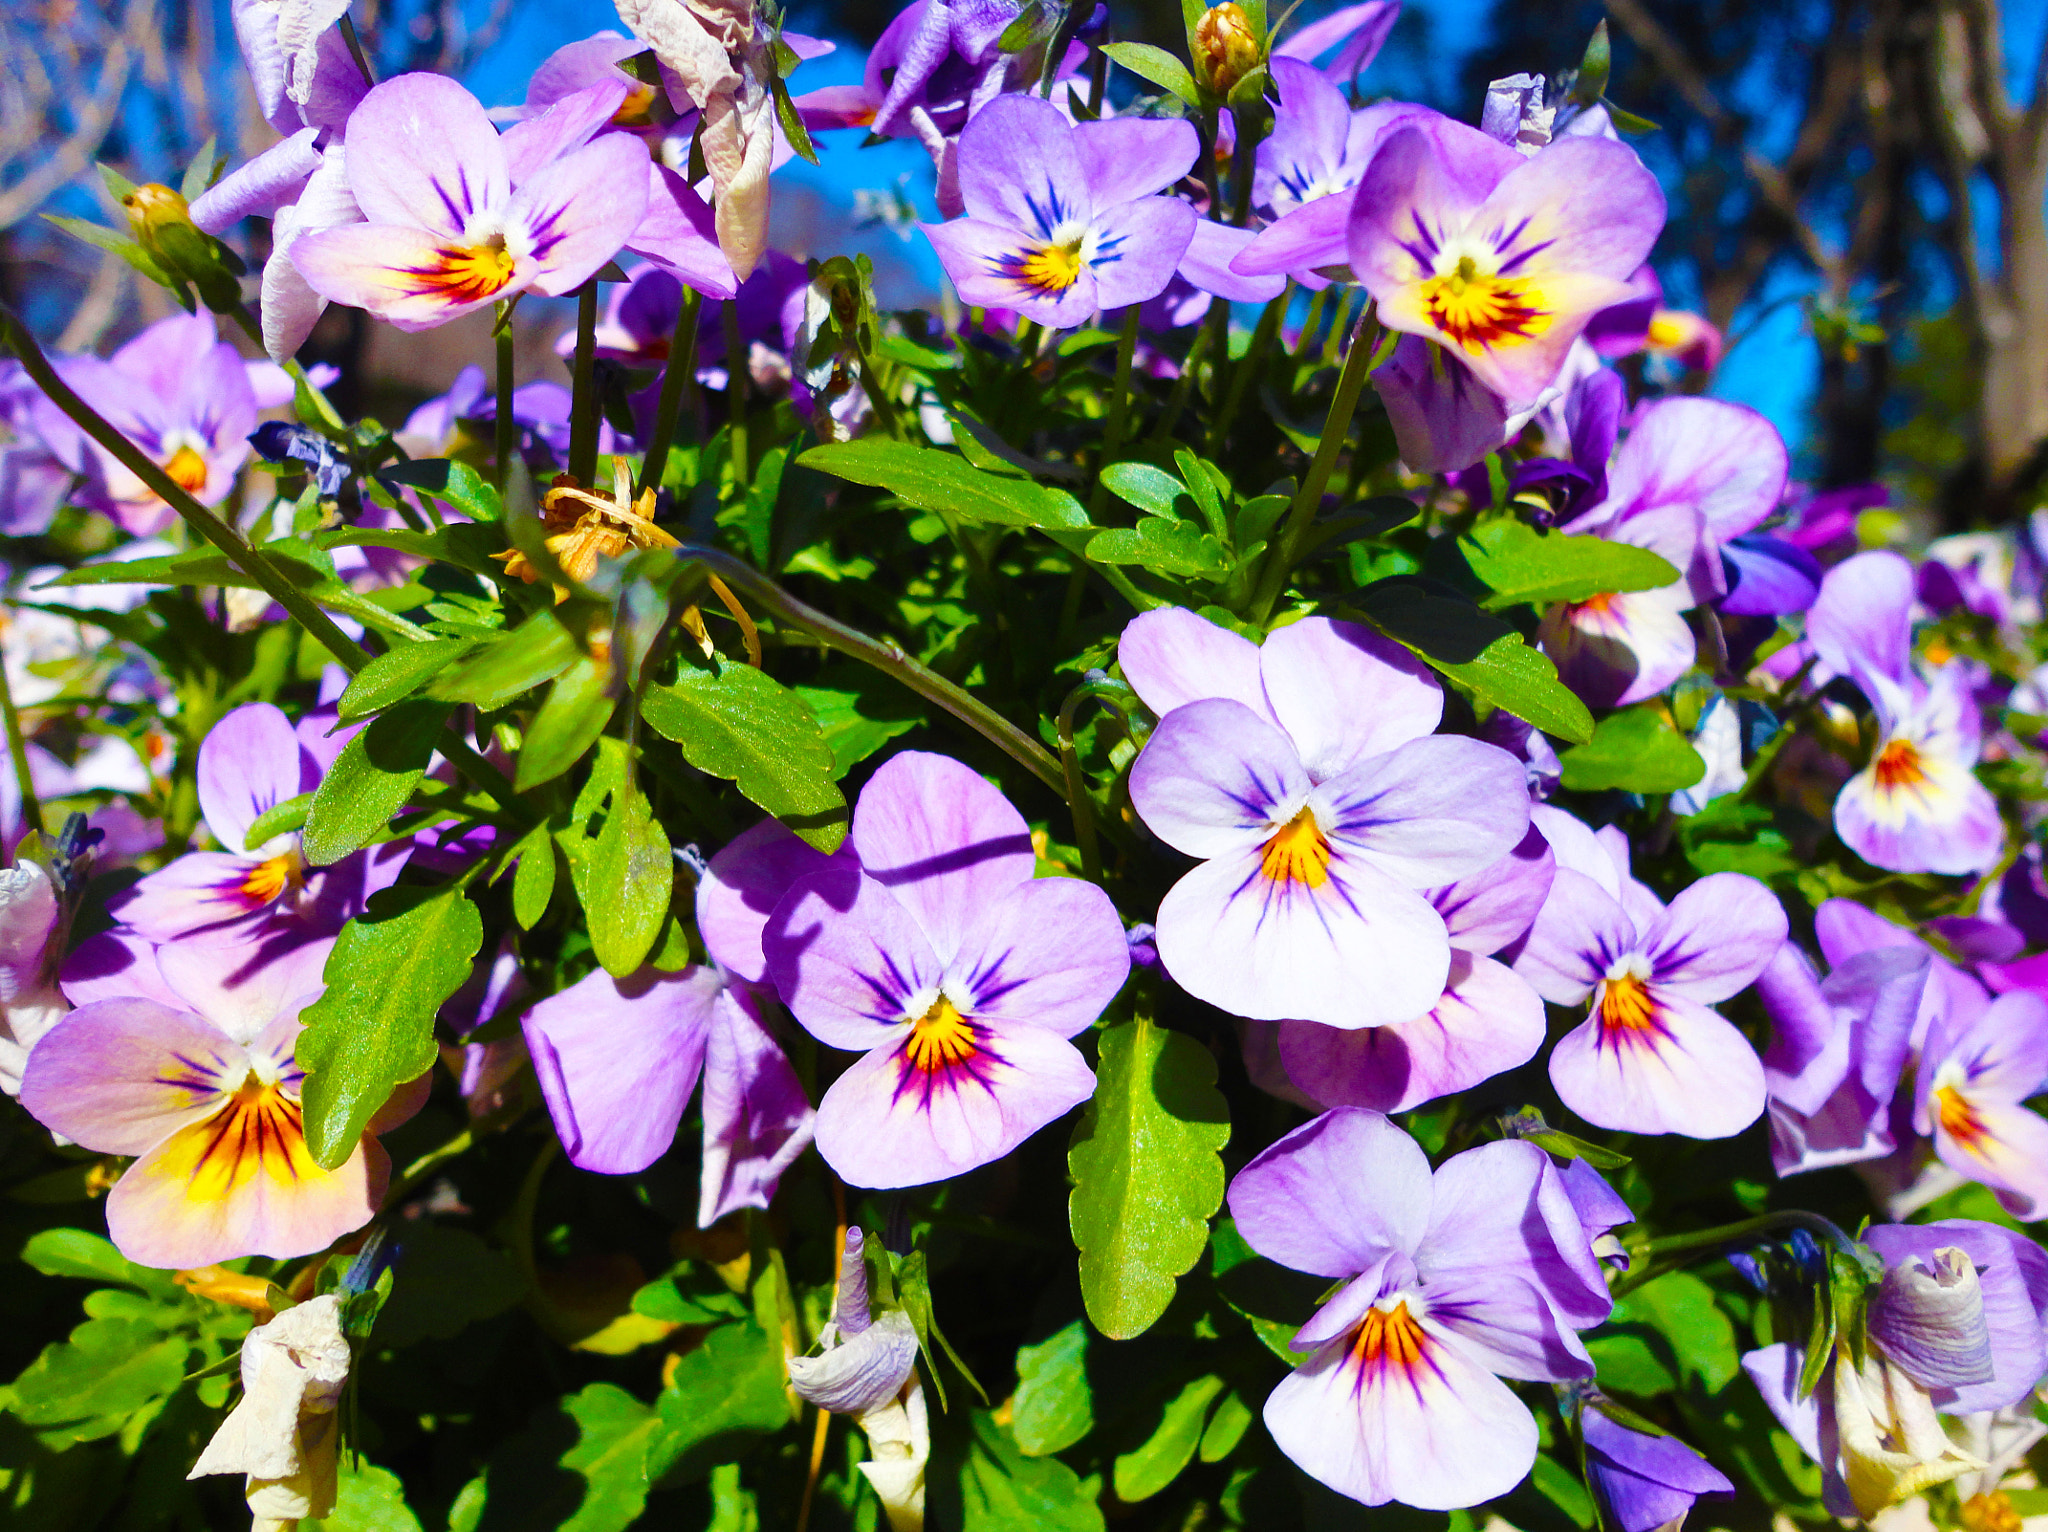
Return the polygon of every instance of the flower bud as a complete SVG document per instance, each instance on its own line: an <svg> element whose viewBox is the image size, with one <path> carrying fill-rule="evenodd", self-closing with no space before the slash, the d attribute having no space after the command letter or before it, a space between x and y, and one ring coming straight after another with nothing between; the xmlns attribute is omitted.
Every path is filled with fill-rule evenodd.
<svg viewBox="0 0 2048 1532"><path fill-rule="evenodd" d="M1262 48L1245 11L1238 4L1227 1L1204 12L1195 25L1193 53L1198 66L1214 90L1225 95L1262 62Z"/></svg>
<svg viewBox="0 0 2048 1532"><path fill-rule="evenodd" d="M240 259L221 242L198 229L191 220L188 203L181 193L165 185L153 183L136 187L121 200L128 213L133 237L156 263L168 285L183 296L186 283L196 287L202 300L216 312L228 312L240 304L239 280L245 269Z"/></svg>

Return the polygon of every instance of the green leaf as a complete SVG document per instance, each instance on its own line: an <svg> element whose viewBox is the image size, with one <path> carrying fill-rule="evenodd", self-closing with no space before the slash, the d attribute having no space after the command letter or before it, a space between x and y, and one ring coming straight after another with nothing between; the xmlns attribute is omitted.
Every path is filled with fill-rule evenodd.
<svg viewBox="0 0 2048 1532"><path fill-rule="evenodd" d="M337 1169L351 1154L367 1122L397 1087L431 1068L438 1055L432 1030L437 1011L468 978L482 939L482 920L474 904L453 886L435 890L396 886L371 896L368 911L345 925L325 965L326 992L301 1014L305 1026L297 1041L297 1060L307 1074L302 1091L307 1144L317 1164Z"/></svg>
<svg viewBox="0 0 2048 1532"><path fill-rule="evenodd" d="M1568 741L1582 742L1593 738L1593 717L1581 699L1558 679L1553 661L1514 634L1496 640L1475 660L1461 665L1429 661L1442 673L1466 688L1475 698L1507 712L1538 729Z"/></svg>
<svg viewBox="0 0 2048 1532"><path fill-rule="evenodd" d="M1592 1529L1596 1521L1591 1494L1579 1476L1547 1455L1539 1453L1531 1469L1531 1483L1536 1492L1579 1528Z"/></svg>
<svg viewBox="0 0 2048 1532"><path fill-rule="evenodd" d="M547 824L542 824L529 833L519 854L513 887L513 914L522 929L530 930L544 917L552 899L558 873L556 844Z"/></svg>
<svg viewBox="0 0 2048 1532"><path fill-rule="evenodd" d="M1701 875L1730 870L1766 880L1797 872L1806 865L1768 807L1728 793L1712 802L1701 813L1679 819L1679 843L1689 864Z"/></svg>
<svg viewBox="0 0 2048 1532"><path fill-rule="evenodd" d="M1658 589L1676 582L1682 575L1670 563L1649 550L1595 536L1541 531L1513 517L1501 517L1476 526L1458 544L1475 574L1491 591L1483 603L1489 610L1524 603L1541 606L1556 602L1584 601L1598 595Z"/></svg>
<svg viewBox="0 0 2048 1532"><path fill-rule="evenodd" d="M592 1382L578 1393L562 1400L562 1408L574 1419L579 1440L560 1459L561 1466L584 1479L581 1497L571 1516L552 1524L558 1532L623 1532L637 1521L644 1510L649 1486L644 1467L647 1445L658 1430L656 1411L613 1384Z"/></svg>
<svg viewBox="0 0 2048 1532"><path fill-rule="evenodd" d="M1084 511L1071 494L1023 479L983 472L953 453L870 436L857 441L814 447L797 458L798 464L859 483L885 489L915 508L956 516L976 524L1075 530L1089 525Z"/></svg>
<svg viewBox="0 0 2048 1532"><path fill-rule="evenodd" d="M1102 469L1100 477L1105 487L1125 501L1155 515L1177 518L1175 506L1177 499L1191 497L1189 487L1170 474L1149 464L1140 462L1119 462Z"/></svg>
<svg viewBox="0 0 2048 1532"><path fill-rule="evenodd" d="M750 1320L718 1326L707 1336L702 1346L682 1356L658 1402L658 1419L648 1439L644 1457L646 1480L666 1488L701 1480L714 1464L735 1456L756 1437L780 1430L791 1421L780 1338L771 1336Z"/></svg>
<svg viewBox="0 0 2048 1532"><path fill-rule="evenodd" d="M1080 1442L1094 1427L1092 1396L1085 1367L1089 1338L1087 1323L1077 1318L1040 1344L1020 1347L1016 1362L1018 1385L1012 1400L1011 1426L1018 1448L1028 1456L1043 1456L1062 1451Z"/></svg>
<svg viewBox="0 0 2048 1532"><path fill-rule="evenodd" d="M1133 528L1113 528L1096 533L1086 544L1084 556L1098 563L1143 566L1161 574L1216 580L1226 575L1232 565L1222 542L1195 522L1147 516Z"/></svg>
<svg viewBox="0 0 2048 1532"><path fill-rule="evenodd" d="M815 718L797 696L752 666L724 663L715 670L684 666L674 685L649 687L642 701L642 716L661 735L676 742L691 765L714 776L735 781L739 791L820 851L832 852L844 839L847 826L846 799L837 785L837 764Z"/></svg>
<svg viewBox="0 0 2048 1532"><path fill-rule="evenodd" d="M315 796L311 791L275 804L252 821L245 833L245 850L251 850L278 836L302 829L310 813Z"/></svg>
<svg viewBox="0 0 2048 1532"><path fill-rule="evenodd" d="M1588 106L1600 100L1606 89L1611 67L1611 50L1606 20L1604 18L1596 25L1583 54L1570 100L1582 106Z"/></svg>
<svg viewBox="0 0 2048 1532"><path fill-rule="evenodd" d="M415 459L387 467L378 472L377 478L389 485L410 486L443 502L476 521L496 522L504 519L504 506L498 491L468 463L450 459Z"/></svg>
<svg viewBox="0 0 2048 1532"><path fill-rule="evenodd" d="M445 638L401 644L374 659L353 677L338 702L339 717L349 722L382 710L413 695L447 667L459 661L478 646L474 639Z"/></svg>
<svg viewBox="0 0 2048 1532"><path fill-rule="evenodd" d="M674 883L673 851L662 826L653 816L645 795L630 785L615 794L589 858L586 884L580 885L593 951L607 972L622 979L636 971L646 960L667 916Z"/></svg>
<svg viewBox="0 0 2048 1532"><path fill-rule="evenodd" d="M813 683L792 687L794 694L810 709L832 754L835 778L842 778L854 766L885 746L890 740L918 728L927 720L917 697L894 680L865 665L829 666Z"/></svg>
<svg viewBox="0 0 2048 1532"><path fill-rule="evenodd" d="M87 1440L114 1434L122 1428L128 1416L177 1388L184 1378L189 1347L184 1339L164 1333L156 1324L133 1318L90 1319L73 1330L67 1340L48 1346L9 1387L12 1412L28 1426L59 1429L72 1440Z"/></svg>
<svg viewBox="0 0 2048 1532"><path fill-rule="evenodd" d="M422 779L452 708L443 702L402 702L381 714L350 739L317 788L301 837L305 857L313 866L328 866L365 846L390 823Z"/></svg>
<svg viewBox="0 0 2048 1532"><path fill-rule="evenodd" d="M1203 1433L1199 1447L1199 1456L1204 1463L1222 1462L1235 1451L1255 1418L1251 1406L1238 1391L1232 1390L1219 1402Z"/></svg>
<svg viewBox="0 0 2048 1532"><path fill-rule="evenodd" d="M516 1304L525 1295L526 1282L512 1259L469 1230L421 1219L406 1228L391 1294L378 1314L373 1334L379 1349L406 1347L424 1338L450 1340L473 1323L495 1316Z"/></svg>
<svg viewBox="0 0 2048 1532"><path fill-rule="evenodd" d="M79 1228L59 1227L38 1231L23 1244L20 1257L23 1263L44 1275L114 1283L136 1287L148 1292L169 1292L173 1286L165 1273L127 1261L109 1240Z"/></svg>
<svg viewBox="0 0 2048 1532"><path fill-rule="evenodd" d="M301 1532L421 1532L421 1523L406 1504L404 1484L393 1472L357 1458L352 1471L344 1471L339 1475L334 1513L325 1518L301 1520Z"/></svg>
<svg viewBox="0 0 2048 1532"><path fill-rule="evenodd" d="M893 1272L900 1302L916 1331L927 1371L938 1393L941 1407L945 1408L945 1394L932 1349L934 1342L984 1402L988 1402L987 1392L951 1345L938 1325L930 1287L926 1253L920 1249L901 1259Z"/></svg>
<svg viewBox="0 0 2048 1532"><path fill-rule="evenodd" d="M1105 1532L1102 1511L1073 1470L1056 1458L1025 1456L1009 1432L997 1424L990 1412L977 1410L972 1414L972 1435L958 1483L964 1532Z"/></svg>
<svg viewBox="0 0 2048 1532"><path fill-rule="evenodd" d="M613 714L616 702L612 689L614 677L610 661L580 655L554 682L548 695L524 734L513 784L520 793L552 780L571 768L593 746Z"/></svg>
<svg viewBox="0 0 2048 1532"><path fill-rule="evenodd" d="M446 673L427 687L427 696L440 700L473 704L482 712L493 712L565 671L580 653L574 637L550 609L536 614L511 632L452 665Z"/></svg>
<svg viewBox="0 0 2048 1532"><path fill-rule="evenodd" d="M1740 1375L1740 1348L1731 1318L1719 1308L1714 1289L1702 1278L1688 1271L1670 1272L1629 1293L1616 1308L1616 1319L1647 1321L1667 1340L1685 1378L1698 1380L1710 1394L1717 1392Z"/></svg>
<svg viewBox="0 0 2048 1532"><path fill-rule="evenodd" d="M1207 1220L1221 1207L1225 1180L1220 1154L1230 1133L1227 1105L1217 1089L1213 1056L1191 1037L1158 1026L1144 1016L1101 1033L1096 1093L1077 1126L1068 1158L1075 1185L1070 1200L1070 1225L1078 1249L1082 1292L1089 1319L1108 1337L1125 1340L1142 1333L1165 1311L1173 1297L1177 1279L1197 1263L1208 1240Z"/></svg>
<svg viewBox="0 0 2048 1532"><path fill-rule="evenodd" d="M1561 753L1563 787L1576 791L1618 789L1642 793L1671 793L1697 784L1705 775L1706 765L1693 746L1651 707L1636 707L1602 718L1590 741Z"/></svg>
<svg viewBox="0 0 2048 1532"><path fill-rule="evenodd" d="M1120 65L1170 93L1191 106L1199 104L1201 94L1189 68L1173 55L1153 45L1134 42L1104 44L1101 50Z"/></svg>
<svg viewBox="0 0 2048 1532"><path fill-rule="evenodd" d="M1128 1503L1143 1500L1167 1488L1192 1461L1200 1444L1210 1407L1227 1387L1221 1377L1210 1375L1191 1380L1166 1404L1158 1425L1140 1445L1114 1458L1112 1483L1119 1499Z"/></svg>
<svg viewBox="0 0 2048 1532"><path fill-rule="evenodd" d="M1290 1367L1299 1364L1300 1356L1290 1350L1288 1344L1317 1309L1327 1282L1282 1266L1254 1252L1238 1232L1233 1220L1227 1216L1217 1219L1211 1238L1211 1272L1226 1303L1250 1322L1257 1337L1272 1353Z"/></svg>

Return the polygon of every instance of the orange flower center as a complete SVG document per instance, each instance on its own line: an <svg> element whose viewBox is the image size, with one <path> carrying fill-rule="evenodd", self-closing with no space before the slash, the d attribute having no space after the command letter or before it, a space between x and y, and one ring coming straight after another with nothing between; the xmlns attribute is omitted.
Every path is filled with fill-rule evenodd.
<svg viewBox="0 0 2048 1532"><path fill-rule="evenodd" d="M1397 1303L1391 1310L1369 1309L1356 1333L1352 1348L1354 1357L1361 1365L1370 1366L1385 1360L1406 1367L1420 1360L1426 1336L1404 1301Z"/></svg>
<svg viewBox="0 0 2048 1532"><path fill-rule="evenodd" d="M1430 322L1461 350L1474 352L1533 339L1549 328L1552 316L1540 306L1541 296L1527 280L1481 272L1473 255L1463 255L1452 270L1424 281L1421 288L1422 303Z"/></svg>
<svg viewBox="0 0 2048 1532"><path fill-rule="evenodd" d="M214 1203L235 1194L262 1172L278 1183L294 1183L326 1175L312 1158L304 1140L301 1105L276 1082L263 1083L251 1072L215 1115L174 1133L159 1163L158 1173L185 1183L189 1198Z"/></svg>
<svg viewBox="0 0 2048 1532"><path fill-rule="evenodd" d="M1884 744L1873 764L1876 782L1880 790L1891 791L1916 787L1928 779L1920 753L1912 741L1905 738L1896 738Z"/></svg>
<svg viewBox="0 0 2048 1532"><path fill-rule="evenodd" d="M1962 1148L1970 1150L1987 1135L1985 1126L1972 1105L1954 1086L1944 1085L1933 1091L1940 1126L1944 1132Z"/></svg>
<svg viewBox="0 0 2048 1532"><path fill-rule="evenodd" d="M1655 1002L1644 979L1631 972L1604 980L1597 1006L1602 1025L1605 1029L1638 1032L1651 1030L1655 1023Z"/></svg>
<svg viewBox="0 0 2048 1532"><path fill-rule="evenodd" d="M514 269L514 258L501 244L491 243L477 246L443 245L434 251L435 265L410 270L416 281L416 292L425 295L437 295L453 303L477 302L493 297L511 282Z"/></svg>
<svg viewBox="0 0 2048 1532"><path fill-rule="evenodd" d="M974 1028L958 1011L949 998L942 995L925 1014L911 1023L912 1032L905 1052L913 1068L928 1074L959 1066L974 1057L976 1049Z"/></svg>
<svg viewBox="0 0 2048 1532"><path fill-rule="evenodd" d="M1305 806L1266 843L1262 853L1261 872L1275 882L1302 882L1312 889L1320 887L1327 881L1331 850L1310 809Z"/></svg>
<svg viewBox="0 0 2048 1532"><path fill-rule="evenodd" d="M170 479L189 494L196 494L204 488L209 476L209 467L202 455L189 445L181 445L164 464L164 471Z"/></svg>
<svg viewBox="0 0 2048 1532"><path fill-rule="evenodd" d="M240 887L240 894L254 905L266 905L279 899L288 888L297 885L301 878L297 856L291 852L285 852L264 861L250 870Z"/></svg>

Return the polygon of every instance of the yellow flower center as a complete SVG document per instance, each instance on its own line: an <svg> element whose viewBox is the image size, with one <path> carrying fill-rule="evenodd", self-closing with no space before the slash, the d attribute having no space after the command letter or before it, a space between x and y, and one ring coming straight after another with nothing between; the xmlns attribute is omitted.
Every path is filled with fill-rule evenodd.
<svg viewBox="0 0 2048 1532"><path fill-rule="evenodd" d="M300 1102L276 1082L262 1083L252 1071L218 1111L207 1119L179 1130L170 1140L156 1167L158 1173L185 1184L187 1195L198 1202L217 1202L235 1194L261 1173L284 1185L327 1175L312 1158L305 1143Z"/></svg>
<svg viewBox="0 0 2048 1532"><path fill-rule="evenodd" d="M435 265L412 269L418 294L441 296L452 303L478 302L493 297L513 280L514 259L499 241L478 245L444 245L434 251Z"/></svg>
<svg viewBox="0 0 2048 1532"><path fill-rule="evenodd" d="M209 468L203 456L189 445L181 445L164 464L164 471L170 479L189 494L196 494L204 488L209 476Z"/></svg>
<svg viewBox="0 0 2048 1532"><path fill-rule="evenodd" d="M1385 1360L1405 1367L1412 1365L1420 1359L1425 1343L1425 1333L1404 1302L1397 1303L1391 1310L1370 1309L1356 1332L1352 1348L1354 1357L1361 1365L1370 1366Z"/></svg>
<svg viewBox="0 0 2048 1532"><path fill-rule="evenodd" d="M1464 254L1452 270L1424 281L1421 292L1425 312L1433 325L1457 347L1470 353L1523 342L1542 334L1550 325L1552 315L1541 307L1541 296L1527 280L1482 272L1474 256Z"/></svg>
<svg viewBox="0 0 2048 1532"><path fill-rule="evenodd" d="M1933 1092L1940 1126L1947 1135L1965 1150L1972 1150L1987 1134L1985 1126L1968 1100L1953 1085L1943 1085Z"/></svg>
<svg viewBox="0 0 2048 1532"><path fill-rule="evenodd" d="M1919 750L1910 739L1896 738L1887 742L1879 752L1873 764L1877 786L1883 791L1894 791L1916 787L1928 779Z"/></svg>
<svg viewBox="0 0 2048 1532"><path fill-rule="evenodd" d="M1051 294L1065 291L1077 282L1082 266L1080 243L1049 243L1007 258L1008 273L1013 279L1042 293Z"/></svg>
<svg viewBox="0 0 2048 1532"><path fill-rule="evenodd" d="M1597 1005L1602 1028L1635 1032L1652 1030L1655 1023L1655 1002L1644 979L1630 972L1604 980Z"/></svg>
<svg viewBox="0 0 2048 1532"><path fill-rule="evenodd" d="M1302 882L1312 889L1321 887L1327 880L1331 853L1329 843L1317 824L1311 809L1304 807L1266 843L1261 856L1261 872L1275 882Z"/></svg>
<svg viewBox="0 0 2048 1532"><path fill-rule="evenodd" d="M1960 1506L1960 1519L1967 1532L2021 1532L2023 1520L2007 1495L2001 1491L1976 1494Z"/></svg>
<svg viewBox="0 0 2048 1532"><path fill-rule="evenodd" d="M908 1060L915 1069L928 1074L956 1067L973 1058L977 1051L974 1028L959 1012L948 997L941 995L926 1013L911 1023L912 1031L906 1049Z"/></svg>
<svg viewBox="0 0 2048 1532"><path fill-rule="evenodd" d="M289 851L267 859L250 870L240 887L241 896L258 906L269 904L281 897L289 887L297 886L301 879L297 855Z"/></svg>

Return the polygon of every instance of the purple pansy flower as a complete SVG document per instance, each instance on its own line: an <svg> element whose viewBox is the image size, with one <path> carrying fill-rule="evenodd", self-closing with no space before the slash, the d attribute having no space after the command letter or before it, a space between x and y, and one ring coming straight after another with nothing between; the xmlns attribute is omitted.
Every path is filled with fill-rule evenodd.
<svg viewBox="0 0 2048 1532"><path fill-rule="evenodd" d="M601 134L626 86L595 86L498 135L477 100L452 79L416 73L387 81L369 92L349 119L345 140L349 188L366 222L302 235L292 248L292 262L316 292L333 301L364 308L405 331L428 329L531 288L551 296L576 289L632 237L647 207L648 170L645 146L628 133Z"/></svg>
<svg viewBox="0 0 2048 1532"><path fill-rule="evenodd" d="M1698 1453L1674 1437L1650 1435L1619 1424L1602 1412L1597 1402L1589 1401L1580 1418L1588 1479L1618 1532L1653 1532L1659 1528L1677 1526L1700 1496L1733 1497L1734 1485Z"/></svg>
<svg viewBox="0 0 2048 1532"><path fill-rule="evenodd" d="M1338 51L1320 70L1332 82L1351 82L1370 65L1383 46L1401 12L1400 0L1362 0L1304 25L1272 49L1273 61L1311 61L1335 47Z"/></svg>
<svg viewBox="0 0 2048 1532"><path fill-rule="evenodd" d="M320 996L331 940L304 943L267 958L253 946L155 945L118 931L90 939L66 963L62 987L77 1007L39 1041L28 1060L21 1102L44 1125L97 1152L137 1156L107 1198L108 1232L125 1255L143 1265L186 1269L253 1254L285 1259L316 1252L369 1220L382 1197L390 1165L375 1136L406 1119L424 1098L424 1081L397 1091L342 1166L329 1172L314 1162L304 1140L300 1100L303 1073L293 1055L302 1010Z"/></svg>
<svg viewBox="0 0 2048 1532"><path fill-rule="evenodd" d="M0 1092L18 1097L27 1056L39 1039L62 1017L68 1007L56 984L54 969L62 948L61 906L48 874L38 863L24 861L0 872Z"/></svg>
<svg viewBox="0 0 2048 1532"><path fill-rule="evenodd" d="M1118 655L1126 676L1160 721L1131 772L1132 803L1153 834L1201 862L1166 894L1156 919L1159 956L1176 982L1198 997L1246 1019L1304 1020L1347 1029L1417 1022L1438 1005L1450 980L1451 946L1443 917L1422 891L1474 875L1504 857L1527 833L1528 805L1521 765L1508 753L1473 739L1433 735L1444 705L1440 683L1409 651L1359 625L1312 617L1278 630L1261 647L1182 608L1143 613L1123 630Z"/></svg>
<svg viewBox="0 0 2048 1532"><path fill-rule="evenodd" d="M1565 1105L1587 1121L1614 1130L1717 1138L1735 1135L1764 1113L1766 1094L1763 1067L1743 1034L1709 1007L1748 987L1786 939L1787 920L1776 898L1756 879L1733 873L1710 874L1689 886L1667 907L1630 873L1627 839L1612 826L1596 834L1562 810L1543 806L1532 816L1557 855L1557 874L1515 967L1547 1000L1560 1005L1592 1004L1588 1019L1559 1042L1550 1057L1550 1077Z"/></svg>
<svg viewBox="0 0 2048 1532"><path fill-rule="evenodd" d="M1846 783L1834 803L1834 825L1842 840L1867 862L1893 872L1979 873L1997 863L2006 839L1996 800L1972 773L1980 749L1981 717L1960 669L1944 666L1924 676L1916 671L1910 649L1914 586L1912 566L1898 554L1880 551L1858 554L1829 571L1807 620L1808 636L1822 663L1853 680L1873 705L1880 736L1870 764Z"/></svg>
<svg viewBox="0 0 2048 1532"><path fill-rule="evenodd" d="M1924 1225L1883 1225L1867 1230L1863 1240L1888 1269L1867 1310L1868 1345L1862 1366L1850 1366L1838 1350L1813 1393L1801 1398L1798 1385L1807 1362L1801 1346L1781 1342L1744 1355L1742 1364L1782 1427L1822 1470L1825 1502L1834 1515L1870 1517L1891 1503L1977 1468L1980 1461L1955 1448L1939 1417L1974 1415L2005 1408L2027 1397L2048 1367L2043 1322L2048 1313L2048 1254L2016 1232L1971 1220L1946 1220Z"/></svg>
<svg viewBox="0 0 2048 1532"><path fill-rule="evenodd" d="M1917 1072L1914 1127L1932 1138L1936 1155L1954 1171L1993 1188L2003 1205L2018 1218L2032 1220L2048 1209L2048 1123L2024 1103L2048 1082L2048 1000L2025 990L2000 995L1973 1018L1939 1021L1930 1029Z"/></svg>
<svg viewBox="0 0 2048 1532"><path fill-rule="evenodd" d="M1556 863L1547 842L1533 828L1509 856L1462 881L1428 893L1429 900L1443 919L1451 947L1450 974L1442 997L1424 1017L1401 1024L1345 1030L1306 1021L1281 1021L1278 1033L1279 1057L1293 1086L1320 1106L1359 1106L1387 1112L1403 1111L1466 1088L1527 1062L1541 1048L1546 1028L1543 1001L1526 981L1492 955L1525 935L1548 894Z"/></svg>
<svg viewBox="0 0 2048 1532"><path fill-rule="evenodd" d="M1402 336L1388 360L1373 370L1371 377L1393 429L1402 464L1413 473L1455 473L1471 467L1518 436L1539 411L1556 400L1548 389L1523 406L1511 406L1486 387L1454 356L1434 351L1430 343L1416 336Z"/></svg>
<svg viewBox="0 0 2048 1532"><path fill-rule="evenodd" d="M1245 1166L1228 1189L1231 1215L1251 1247L1279 1264L1345 1283L1289 1343L1307 1358L1269 1397L1263 1415L1276 1443L1306 1474L1369 1506L1394 1501L1429 1510L1468 1506L1507 1492L1531 1469L1539 1440L1535 1419L1501 1378L1559 1382L1593 1375L1576 1331L1602 1321L1612 1308L1601 1270L1547 1154L1528 1142L1496 1142L1456 1155L1433 1173L1416 1142L1379 1113L1341 1107L1288 1134Z"/></svg>
<svg viewBox="0 0 2048 1532"><path fill-rule="evenodd" d="M699 1222L705 1228L737 1207L767 1207L782 1174L811 1142L813 1115L789 1062L764 1026L755 993L714 968L693 966L671 973L646 968L624 980L599 971L529 1009L521 1023L541 1089L567 1158L580 1168L606 1174L631 1174L645 1169L668 1150L702 1073L704 1136Z"/></svg>
<svg viewBox="0 0 2048 1532"><path fill-rule="evenodd" d="M1487 387L1511 402L1530 401L1554 380L1571 346L1594 313L1627 296L1626 280L1643 262L1663 225L1666 203L1656 180L1626 146L1601 137L1571 137L1528 159L1478 130L1441 117L1406 123L1388 135L1365 172L1352 202L1347 237L1351 268L1375 298L1384 325L1434 341L1462 360Z"/></svg>
<svg viewBox="0 0 2048 1532"><path fill-rule="evenodd" d="M1166 288L1194 236L1196 212L1183 200L1155 195L1189 173L1198 152L1198 138L1189 122L1125 118L1073 124L1049 103L1035 97L1007 96L994 101L968 123L958 144L960 188L967 216L942 224L921 224L965 303L1013 309L1051 328L1072 328L1096 312L1142 302Z"/></svg>
<svg viewBox="0 0 2048 1532"><path fill-rule="evenodd" d="M1091 1095L1094 1077L1068 1038L1092 1024L1125 981L1130 961L1122 925L1108 897L1094 885L1067 878L1037 878L1028 827L1002 793L957 760L907 751L879 769L859 794L850 837L858 859L806 875L778 902L763 937L766 969L795 1018L826 1044L864 1054L830 1086L817 1109L816 1146L834 1171L854 1186L893 1187L927 1184L993 1161Z"/></svg>
<svg viewBox="0 0 2048 1532"><path fill-rule="evenodd" d="M279 709L263 702L240 706L217 723L201 744L197 767L199 804L208 828L221 850L189 853L140 881L111 907L120 919L151 941L168 942L187 937L240 941L257 935L287 940L333 935L365 906L369 894L395 882L409 849L400 841L354 853L327 867L310 867L302 856L298 832L287 832L253 848L245 845L247 828L264 812L315 787L345 741L322 735L317 727L296 730Z"/></svg>

